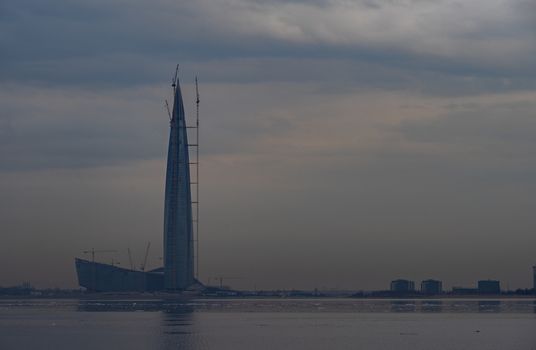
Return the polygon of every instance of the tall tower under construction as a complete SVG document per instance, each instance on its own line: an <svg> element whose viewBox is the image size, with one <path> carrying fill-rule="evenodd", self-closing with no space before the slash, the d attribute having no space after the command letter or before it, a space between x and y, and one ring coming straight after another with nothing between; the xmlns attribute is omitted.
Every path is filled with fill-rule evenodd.
<svg viewBox="0 0 536 350"><path fill-rule="evenodd" d="M95 261L95 253L103 253L118 252L114 250L98 250L92 249L83 252L91 254L91 260L75 258L75 263L79 285L95 292L169 291L182 291L190 288L198 290L203 287L197 280L194 271L194 256L198 258L198 254L194 252L194 233L198 235L199 201L199 146L199 97L196 80L197 109L195 126L187 126L181 91L176 73L172 83L174 96L172 112L168 110L170 119L170 133L168 151L165 192L164 223L164 267L145 271L149 244L146 251L145 260L140 270L134 268L129 249L130 268ZM196 129L196 145L188 144L188 132L190 128ZM193 146L197 146L195 162L190 161L189 150ZM192 164L196 164L195 180L191 183L190 168ZM195 183L195 197L193 202L191 187ZM192 211L192 206L195 202L195 212ZM193 219L195 213L195 228Z"/></svg>
<svg viewBox="0 0 536 350"><path fill-rule="evenodd" d="M164 286L166 290L174 291L183 290L194 284L194 248L192 202L190 171L189 149L187 127L181 91L178 80L176 77L173 82L174 94L173 108L171 114L165 190L164 227Z"/></svg>

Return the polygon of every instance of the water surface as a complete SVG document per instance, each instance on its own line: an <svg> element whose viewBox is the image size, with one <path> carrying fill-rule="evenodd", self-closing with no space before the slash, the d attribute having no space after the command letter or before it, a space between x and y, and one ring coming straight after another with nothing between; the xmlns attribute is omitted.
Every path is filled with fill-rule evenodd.
<svg viewBox="0 0 536 350"><path fill-rule="evenodd" d="M175 301L171 300L0 300L0 349L166 349L182 349L189 350L212 349L400 349L424 350L437 349L475 350L482 349L519 349L536 350L536 301L531 299L477 300L444 299L438 300L304 299L207 299Z"/></svg>

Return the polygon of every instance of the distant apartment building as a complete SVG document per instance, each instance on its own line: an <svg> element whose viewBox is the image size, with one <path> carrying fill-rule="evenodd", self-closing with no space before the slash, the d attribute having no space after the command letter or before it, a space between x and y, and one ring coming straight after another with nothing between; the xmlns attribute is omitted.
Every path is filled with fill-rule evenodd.
<svg viewBox="0 0 536 350"><path fill-rule="evenodd" d="M421 293L428 295L437 295L442 293L442 282L437 280L429 279L427 280L423 280L421 283Z"/></svg>
<svg viewBox="0 0 536 350"><path fill-rule="evenodd" d="M479 281L478 282L478 290L479 294L500 294L500 282L496 280L481 280Z"/></svg>
<svg viewBox="0 0 536 350"><path fill-rule="evenodd" d="M402 279L398 279L391 282L390 287L391 292L401 293L414 292L415 290L415 286L413 281Z"/></svg>

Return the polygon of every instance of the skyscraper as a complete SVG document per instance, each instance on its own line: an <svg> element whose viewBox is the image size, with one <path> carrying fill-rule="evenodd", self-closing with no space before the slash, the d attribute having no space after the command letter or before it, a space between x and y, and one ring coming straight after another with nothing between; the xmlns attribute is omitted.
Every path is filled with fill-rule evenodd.
<svg viewBox="0 0 536 350"><path fill-rule="evenodd" d="M183 103L180 86L177 78L174 84L174 98L171 122L166 175L164 219L164 283L165 289L173 291L178 290L183 290L194 284L194 258L193 251L194 247L193 236L192 203L190 175L189 147L187 137L187 128Z"/></svg>
<svg viewBox="0 0 536 350"><path fill-rule="evenodd" d="M95 261L95 253L108 251L91 250L83 253L92 253L91 261L75 257L75 263L79 285L95 292L127 292L163 291L203 290L203 285L198 282L194 274L194 230L192 204L198 202L198 191L194 202L192 202L190 171L189 148L187 130L185 115L181 92L177 77L173 81L174 95L173 110L170 114L170 134L168 152L165 193L164 222L164 268L159 268L147 271L121 267ZM197 128L196 142L198 142L198 119L194 128ZM198 164L198 158L199 154L197 150L194 164ZM197 79L196 81L197 106L199 102L199 96L197 92ZM198 212L197 206L195 216L197 224ZM198 187L198 178L194 181Z"/></svg>

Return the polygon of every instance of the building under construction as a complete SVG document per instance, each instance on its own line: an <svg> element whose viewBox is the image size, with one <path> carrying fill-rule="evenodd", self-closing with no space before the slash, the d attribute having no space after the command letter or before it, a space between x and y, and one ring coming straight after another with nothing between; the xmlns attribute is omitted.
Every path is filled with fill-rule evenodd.
<svg viewBox="0 0 536 350"><path fill-rule="evenodd" d="M123 268L114 265L95 262L94 251L92 261L76 258L75 263L79 284L91 291L103 292L156 291L164 290L169 291L182 291L201 284L197 281L194 260L197 256L198 249L194 254L194 230L197 237L198 221L198 197L199 115L198 111L199 99L196 79L196 93L197 97L196 124L192 126L187 126L181 91L176 71L172 84L174 97L172 112L168 109L170 120L170 132L168 152L165 191L164 224L163 241L164 247L163 268L147 271L134 270L131 263L131 269ZM188 129L195 129L196 135L196 144L188 144ZM190 170L192 166L196 167L195 180L191 181ZM195 156L195 162L190 162L190 149ZM195 201L192 200L192 187L195 191Z"/></svg>

